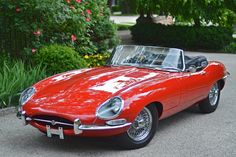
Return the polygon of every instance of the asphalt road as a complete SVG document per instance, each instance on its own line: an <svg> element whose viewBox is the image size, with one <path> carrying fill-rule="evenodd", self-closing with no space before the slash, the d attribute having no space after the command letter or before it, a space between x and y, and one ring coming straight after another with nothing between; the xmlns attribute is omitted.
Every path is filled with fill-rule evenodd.
<svg viewBox="0 0 236 157"><path fill-rule="evenodd" d="M137 150L119 150L116 146L110 139L94 139L68 138L65 140L60 140L56 138L50 139L46 137L41 133L35 129L29 126L23 127L14 114L10 114L2 117L0 117L0 157L33 157L31 156L41 157L82 156L106 156L110 157L117 156L127 157L125 156L146 157L154 156L157 157L187 157L191 156L206 157L232 157L236 156L236 80L236 55L207 53L209 54L204 54L211 60L218 60L223 62L231 73L231 76L228 80L225 88L222 93L220 103L217 111L212 114L205 115L198 112L196 108L193 108L182 112L160 122L160 125L155 136L149 145L144 148ZM189 53L192 55L197 55L201 53Z"/></svg>

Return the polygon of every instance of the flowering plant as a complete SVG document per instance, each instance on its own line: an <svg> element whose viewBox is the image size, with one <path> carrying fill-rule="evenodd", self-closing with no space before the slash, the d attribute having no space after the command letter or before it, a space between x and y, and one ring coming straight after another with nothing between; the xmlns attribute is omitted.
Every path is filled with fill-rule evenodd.
<svg viewBox="0 0 236 157"><path fill-rule="evenodd" d="M100 53L102 54L87 55L84 56L84 58L86 62L88 67L97 67L105 65L106 61L110 56L110 53Z"/></svg>
<svg viewBox="0 0 236 157"><path fill-rule="evenodd" d="M109 10L106 4L107 0L101 0L97 1L91 0L23 0L12 1L0 0L0 22L3 24L0 33L2 37L0 40L0 48L19 56L23 50L27 50L28 54L35 54L41 46L57 43L72 47L78 52L82 54L92 54L100 50L97 47L98 43L105 40L104 44L108 45L109 47L114 45L115 31L112 24L109 20ZM111 25L105 29L109 29L113 32L112 35L105 35L98 39L94 40L93 36L97 34L94 32L94 28L101 25L99 21L102 21Z"/></svg>

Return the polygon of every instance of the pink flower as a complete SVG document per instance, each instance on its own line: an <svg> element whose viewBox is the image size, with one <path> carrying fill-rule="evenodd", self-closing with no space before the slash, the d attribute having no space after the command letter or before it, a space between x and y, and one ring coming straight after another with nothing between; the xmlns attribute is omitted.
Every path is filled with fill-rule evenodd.
<svg viewBox="0 0 236 157"><path fill-rule="evenodd" d="M71 35L71 39L73 42L77 40L76 36L75 35Z"/></svg>
<svg viewBox="0 0 236 157"><path fill-rule="evenodd" d="M37 50L34 48L32 48L32 52L34 55Z"/></svg>
<svg viewBox="0 0 236 157"><path fill-rule="evenodd" d="M87 22L91 21L91 19L92 18L88 17L86 19Z"/></svg>
<svg viewBox="0 0 236 157"><path fill-rule="evenodd" d="M69 5L71 2L71 0L66 0L66 1Z"/></svg>
<svg viewBox="0 0 236 157"><path fill-rule="evenodd" d="M86 10L87 14L91 15L92 14L91 10L88 9Z"/></svg>
<svg viewBox="0 0 236 157"><path fill-rule="evenodd" d="M21 10L21 9L17 7L16 10L16 12L20 12Z"/></svg>
<svg viewBox="0 0 236 157"><path fill-rule="evenodd" d="M77 3L81 3L81 0L76 0Z"/></svg>
<svg viewBox="0 0 236 157"><path fill-rule="evenodd" d="M35 32L32 33L37 36L41 35L41 31L39 30L38 30Z"/></svg>

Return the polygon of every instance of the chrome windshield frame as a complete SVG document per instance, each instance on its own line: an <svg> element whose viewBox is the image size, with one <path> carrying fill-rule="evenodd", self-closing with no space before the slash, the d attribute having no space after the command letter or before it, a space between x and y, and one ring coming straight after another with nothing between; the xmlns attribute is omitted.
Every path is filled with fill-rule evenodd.
<svg viewBox="0 0 236 157"><path fill-rule="evenodd" d="M182 56L182 62L183 66L182 66L183 68L175 71L178 72L184 72L186 69L185 61L184 52L182 49L177 48L163 47L157 46L153 46L137 45L118 45L118 46L114 48L109 59L107 60L106 65L107 66L121 66L123 65L119 65L111 64L111 61L114 56L116 52L117 47L122 46L138 46L143 47L141 46L145 47L156 48L171 49L174 49L179 50ZM160 70L166 71L166 70L159 68L157 69ZM144 67L147 68L149 67ZM155 68L150 68L153 69ZM142 68L141 66L140 68Z"/></svg>

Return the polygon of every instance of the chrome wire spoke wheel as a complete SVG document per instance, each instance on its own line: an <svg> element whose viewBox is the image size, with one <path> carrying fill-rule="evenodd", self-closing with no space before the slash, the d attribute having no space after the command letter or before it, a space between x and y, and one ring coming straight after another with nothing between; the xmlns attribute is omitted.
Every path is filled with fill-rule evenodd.
<svg viewBox="0 0 236 157"><path fill-rule="evenodd" d="M139 114L136 118L127 132L128 136L133 140L136 141L141 141L145 139L150 133L152 128L152 115L150 111L145 107Z"/></svg>
<svg viewBox="0 0 236 157"><path fill-rule="evenodd" d="M209 101L211 105L211 106L215 106L217 103L219 97L219 93L220 91L217 83L215 84L214 84L209 93Z"/></svg>

